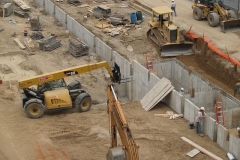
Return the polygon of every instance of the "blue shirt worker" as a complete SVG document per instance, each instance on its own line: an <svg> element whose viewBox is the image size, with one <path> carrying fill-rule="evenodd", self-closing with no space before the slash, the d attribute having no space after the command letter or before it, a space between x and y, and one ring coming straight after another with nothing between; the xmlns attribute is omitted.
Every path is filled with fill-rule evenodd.
<svg viewBox="0 0 240 160"><path fill-rule="evenodd" d="M177 16L176 11L176 4L174 0L172 0L171 8L174 12L175 16Z"/></svg>
<svg viewBox="0 0 240 160"><path fill-rule="evenodd" d="M203 107L202 106L198 112L198 114L196 118L196 132L199 136L203 136L202 132L202 128L201 124L202 120L205 116L204 114L205 108Z"/></svg>

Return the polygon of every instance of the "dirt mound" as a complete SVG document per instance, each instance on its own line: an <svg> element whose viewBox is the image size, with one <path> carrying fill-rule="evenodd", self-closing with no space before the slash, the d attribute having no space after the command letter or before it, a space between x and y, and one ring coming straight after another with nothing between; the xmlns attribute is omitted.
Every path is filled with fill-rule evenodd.
<svg viewBox="0 0 240 160"><path fill-rule="evenodd" d="M13 72L11 69L10 67L9 69L9 66L5 64L0 64L0 71L4 74L14 73Z"/></svg>

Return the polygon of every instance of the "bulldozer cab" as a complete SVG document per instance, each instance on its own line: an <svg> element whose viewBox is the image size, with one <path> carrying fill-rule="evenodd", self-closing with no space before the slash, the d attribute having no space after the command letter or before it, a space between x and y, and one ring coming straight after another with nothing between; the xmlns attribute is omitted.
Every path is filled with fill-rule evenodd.
<svg viewBox="0 0 240 160"><path fill-rule="evenodd" d="M161 7L156 7L152 8L152 18L149 22L150 26L157 28L162 28L164 23L164 22L168 22L170 24L171 19L172 21L172 17L173 11L169 8L165 6L159 6Z"/></svg>
<svg viewBox="0 0 240 160"><path fill-rule="evenodd" d="M204 5L208 7L213 7L213 4L218 1L214 0L195 0L195 4L198 4L196 3Z"/></svg>

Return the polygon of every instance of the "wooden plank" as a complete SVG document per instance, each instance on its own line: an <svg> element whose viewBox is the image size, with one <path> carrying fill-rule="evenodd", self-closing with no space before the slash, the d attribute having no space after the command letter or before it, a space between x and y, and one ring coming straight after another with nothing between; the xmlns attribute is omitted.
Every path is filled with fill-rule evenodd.
<svg viewBox="0 0 240 160"><path fill-rule="evenodd" d="M223 159L217 156L205 149L193 142L185 137L181 137L181 139L193 146L197 149L211 157L216 160L223 160Z"/></svg>
<svg viewBox="0 0 240 160"><path fill-rule="evenodd" d="M15 38L14 40L18 45L20 48L24 50L25 48L25 46L20 42L18 38Z"/></svg>

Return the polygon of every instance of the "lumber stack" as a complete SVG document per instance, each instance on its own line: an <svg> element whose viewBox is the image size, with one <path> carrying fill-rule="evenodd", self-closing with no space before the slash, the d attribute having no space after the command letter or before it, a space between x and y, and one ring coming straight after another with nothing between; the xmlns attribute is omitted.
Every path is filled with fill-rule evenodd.
<svg viewBox="0 0 240 160"><path fill-rule="evenodd" d="M170 93L174 88L171 84L170 80L164 77L147 93L140 101L140 104L141 102L143 108L147 111L151 110L154 106Z"/></svg>

